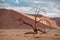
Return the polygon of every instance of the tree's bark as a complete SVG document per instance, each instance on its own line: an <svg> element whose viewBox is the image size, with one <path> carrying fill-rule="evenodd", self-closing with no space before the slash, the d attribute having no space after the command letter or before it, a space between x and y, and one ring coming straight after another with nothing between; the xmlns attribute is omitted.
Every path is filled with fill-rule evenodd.
<svg viewBox="0 0 60 40"><path fill-rule="evenodd" d="M23 22L23 23L30 26L31 28L32 26L32 30L33 29L35 33L37 33L37 29L30 24L24 21Z"/></svg>

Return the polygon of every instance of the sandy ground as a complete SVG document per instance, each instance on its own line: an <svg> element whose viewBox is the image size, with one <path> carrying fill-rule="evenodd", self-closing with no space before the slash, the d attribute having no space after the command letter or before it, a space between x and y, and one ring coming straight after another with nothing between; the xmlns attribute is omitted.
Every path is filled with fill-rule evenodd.
<svg viewBox="0 0 60 40"><path fill-rule="evenodd" d="M32 31L32 29L0 29L0 40L60 40L60 29L53 29L49 32L46 34L40 34L42 33L36 34L37 35L33 34L26 34L24 37L24 33L27 32ZM34 35L35 35L36 36L32 36Z"/></svg>

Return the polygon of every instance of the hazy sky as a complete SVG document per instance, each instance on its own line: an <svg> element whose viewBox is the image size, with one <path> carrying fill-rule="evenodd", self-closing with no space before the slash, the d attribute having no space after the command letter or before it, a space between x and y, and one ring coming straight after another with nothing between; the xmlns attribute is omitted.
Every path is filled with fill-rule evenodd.
<svg viewBox="0 0 60 40"><path fill-rule="evenodd" d="M39 13L45 16L52 17L60 17L60 0L0 0L0 8L4 8L16 10L16 11L21 12L32 14L35 12L32 10L34 7L40 7L41 9L47 11L45 12L41 12Z"/></svg>

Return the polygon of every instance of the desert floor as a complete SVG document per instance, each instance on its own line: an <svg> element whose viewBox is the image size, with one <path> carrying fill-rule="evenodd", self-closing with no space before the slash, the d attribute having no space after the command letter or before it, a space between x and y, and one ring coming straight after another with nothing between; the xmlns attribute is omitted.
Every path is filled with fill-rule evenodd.
<svg viewBox="0 0 60 40"><path fill-rule="evenodd" d="M46 34L41 34L41 33L37 34L36 35L35 34L26 34L24 35L25 32L29 32L29 31L32 31L32 29L0 29L0 40L60 40L60 29L53 29ZM48 29L47 30L48 30ZM34 36L35 35L35 36Z"/></svg>

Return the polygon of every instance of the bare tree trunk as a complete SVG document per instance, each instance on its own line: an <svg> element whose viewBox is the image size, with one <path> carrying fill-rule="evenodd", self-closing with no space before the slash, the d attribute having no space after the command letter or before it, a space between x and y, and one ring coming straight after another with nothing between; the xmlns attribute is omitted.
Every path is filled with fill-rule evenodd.
<svg viewBox="0 0 60 40"><path fill-rule="evenodd" d="M35 27L28 23L24 21L22 22L25 24L31 26L35 33L37 33L37 31Z"/></svg>
<svg viewBox="0 0 60 40"><path fill-rule="evenodd" d="M35 21L34 19L35 23L34 25L35 29L36 34L38 32L36 24L37 24L37 17L39 13L40 10L37 8L36 7L35 14Z"/></svg>

